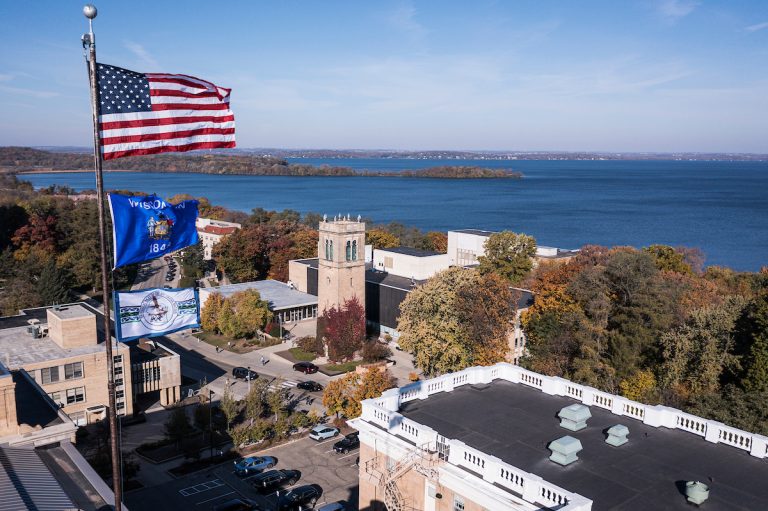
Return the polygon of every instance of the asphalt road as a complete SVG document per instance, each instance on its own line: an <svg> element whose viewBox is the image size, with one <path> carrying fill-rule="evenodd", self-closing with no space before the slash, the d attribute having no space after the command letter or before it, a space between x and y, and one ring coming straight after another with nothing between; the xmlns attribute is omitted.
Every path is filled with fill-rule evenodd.
<svg viewBox="0 0 768 511"><path fill-rule="evenodd" d="M158 287L159 288L166 286L177 287L180 281L180 271L177 266L174 281L165 281L166 275L169 270L168 264L162 257L143 263L140 267L136 280L131 289L132 290L138 290Z"/></svg>
<svg viewBox="0 0 768 511"><path fill-rule="evenodd" d="M211 469L177 479L171 482L130 492L126 496L126 503L131 510L186 509L205 511L212 510L214 506L235 498L246 498L258 503L263 510L274 510L277 497L274 492L262 496L246 480L235 476L232 461ZM323 494L316 507L343 499L348 505L347 510L357 510L359 488L358 483L357 450L344 455L332 451L332 445L342 437L340 436L319 443L305 437L297 441L260 452L256 455L269 455L278 458L276 469L292 469L301 471L302 475L296 485L319 484L323 489Z"/></svg>

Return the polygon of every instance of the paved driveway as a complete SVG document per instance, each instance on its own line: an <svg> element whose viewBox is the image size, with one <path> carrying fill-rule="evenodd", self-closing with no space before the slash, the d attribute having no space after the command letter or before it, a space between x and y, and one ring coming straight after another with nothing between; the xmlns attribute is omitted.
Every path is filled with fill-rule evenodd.
<svg viewBox="0 0 768 511"><path fill-rule="evenodd" d="M202 472L183 477L161 485L130 492L125 497L127 506L133 511L147 510L156 511L175 509L183 509L199 511L211 511L214 506L233 498L243 497L255 501L265 510L274 509L277 497L274 492L262 496L244 479L236 477L231 462ZM277 469L293 469L301 471L302 475L297 485L317 483L323 488L324 492L316 507L339 500L346 500L349 510L358 510L358 468L355 463L358 456L357 450L345 455L335 454L331 447L340 437L318 442L305 437L292 443L266 450L256 454L275 456L278 460Z"/></svg>

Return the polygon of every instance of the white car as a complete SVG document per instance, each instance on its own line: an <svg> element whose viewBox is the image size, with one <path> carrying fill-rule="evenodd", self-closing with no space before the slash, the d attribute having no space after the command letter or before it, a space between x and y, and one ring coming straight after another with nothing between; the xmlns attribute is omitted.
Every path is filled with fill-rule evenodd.
<svg viewBox="0 0 768 511"><path fill-rule="evenodd" d="M337 436L339 433L339 429L335 427L331 426L323 425L317 425L310 431L309 438L314 440L319 441Z"/></svg>

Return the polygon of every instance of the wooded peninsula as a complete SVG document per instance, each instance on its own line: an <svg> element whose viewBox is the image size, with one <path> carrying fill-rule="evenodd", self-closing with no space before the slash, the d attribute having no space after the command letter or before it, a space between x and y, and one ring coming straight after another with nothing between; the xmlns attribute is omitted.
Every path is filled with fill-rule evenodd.
<svg viewBox="0 0 768 511"><path fill-rule="evenodd" d="M168 154L125 158L104 162L104 170L109 171L126 171L156 173L191 173L233 175L276 176L381 177L404 177L450 179L522 178L522 174L508 169L493 169L475 166L441 166L395 172L371 171L358 171L348 167L340 166L296 164L277 157L246 154L213 154L193 153L189 154ZM93 157L89 154L46 151L27 147L0 147L0 170L6 173L30 173L76 171L93 171Z"/></svg>

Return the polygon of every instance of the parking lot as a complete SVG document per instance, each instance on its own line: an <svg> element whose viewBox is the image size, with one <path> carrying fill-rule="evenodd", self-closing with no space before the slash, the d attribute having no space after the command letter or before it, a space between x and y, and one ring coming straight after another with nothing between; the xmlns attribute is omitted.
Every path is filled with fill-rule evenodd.
<svg viewBox="0 0 768 511"><path fill-rule="evenodd" d="M187 476L162 485L139 490L128 493L125 500L128 507L135 511L149 509L158 511L164 509L186 509L198 511L209 511L219 504L233 498L244 497L255 501L265 510L273 510L277 499L274 492L261 496L248 482L235 475L232 462L218 467ZM275 469L288 469L299 470L302 475L296 486L316 483L323 488L323 494L315 507L340 500L347 501L349 510L358 510L358 469L356 462L359 451L355 450L347 454L336 454L331 446L343 436L319 442L306 438L252 454L273 456L279 459Z"/></svg>

